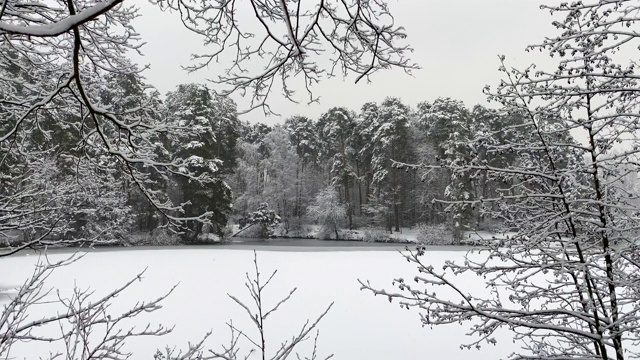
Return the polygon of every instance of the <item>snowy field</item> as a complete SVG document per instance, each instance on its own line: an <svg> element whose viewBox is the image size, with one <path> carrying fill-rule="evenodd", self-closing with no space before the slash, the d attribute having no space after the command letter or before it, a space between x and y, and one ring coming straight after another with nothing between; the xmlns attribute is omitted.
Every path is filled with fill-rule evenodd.
<svg viewBox="0 0 640 360"><path fill-rule="evenodd" d="M373 284L390 290L393 277L403 276L410 278L413 274L412 267L393 248L376 248L376 252L363 249L339 249L335 251L310 251L303 248L290 248L286 251L258 248L258 260L263 274L279 269L272 286L266 290L267 302L273 305L294 287L299 288L290 302L266 321L267 341L273 349L296 333L307 319L316 317L333 301L334 306L320 324L319 355L334 354L334 359L497 359L507 357L516 347L506 334L495 347L486 345L480 350L460 350L459 344L468 340L463 326L448 326L431 329L422 327L416 312L401 309L384 298L360 290L357 279L368 280ZM245 273L252 270L253 251L246 247L242 248L183 248L92 251L74 264L56 271L46 284L58 289L63 297L75 286L94 289L96 297L107 293L146 268L143 281L139 282L118 298L111 311L123 310L140 300L153 299L168 291L174 284L179 284L160 310L136 319L138 325L154 324L175 325L173 333L160 338L135 339L126 346L133 353L132 359L152 359L156 349L167 345L185 348L188 341L195 342L209 331L213 332L205 347L221 350L221 345L229 343L229 332L225 323L232 319L235 326L253 331L244 311L225 295L229 293L248 302L249 297L244 286ZM38 256L20 255L0 260L0 288L7 289L19 285L31 272ZM57 349L51 345L29 343L14 348L9 356L13 359L35 359ZM427 254L428 260L438 267L446 259L461 259L466 252L461 248L435 248ZM55 313L56 305L47 304L38 309L32 316ZM300 349L301 357L310 356L312 340ZM55 326L37 330L47 334L55 334L59 329ZM68 255L58 252L49 256L50 260L62 259ZM482 283L469 279L468 287L482 288ZM8 299L0 295L0 305Z"/></svg>

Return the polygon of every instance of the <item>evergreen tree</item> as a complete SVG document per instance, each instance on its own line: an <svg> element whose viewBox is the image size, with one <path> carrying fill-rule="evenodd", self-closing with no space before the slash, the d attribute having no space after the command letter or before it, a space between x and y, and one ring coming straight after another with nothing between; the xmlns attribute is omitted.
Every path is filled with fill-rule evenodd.
<svg viewBox="0 0 640 360"><path fill-rule="evenodd" d="M311 200L310 196L313 194L313 177L308 176L310 172L314 172L319 164L319 157L321 149L319 137L316 131L316 126L312 120L303 116L294 116L285 120L284 126L289 134L291 143L295 146L296 152L298 156L298 162L296 165L296 195L294 215L298 217L302 215L304 208Z"/></svg>
<svg viewBox="0 0 640 360"><path fill-rule="evenodd" d="M355 113L345 108L339 107L335 107L330 109L321 116L317 123L318 131L323 150L322 154L324 158L330 162L330 172L332 176L332 184L341 186L343 200L347 208L346 214L349 228L353 228L353 208L350 190L353 179L357 176L352 166L355 155L351 142L353 138L353 133L355 126Z"/></svg>
<svg viewBox="0 0 640 360"><path fill-rule="evenodd" d="M451 163L455 167L461 168L470 163L473 155L473 149L469 145L475 136L475 128L474 119L462 102L449 98L439 98L430 104L421 102L418 107L418 126L425 130L427 141L434 144L437 154L436 161ZM449 174L451 180L444 192L444 200L474 200L476 192L474 188L475 184L473 171L456 171ZM452 214L451 223L455 240L460 241L464 230L468 229L472 220L473 210L471 206L450 206L445 209Z"/></svg>
<svg viewBox="0 0 640 360"><path fill-rule="evenodd" d="M377 117L371 126L373 131L372 144L373 142L372 161L373 181L377 198L387 205L392 211L393 217L387 226L390 230L392 225L396 231L400 231L401 213L401 201L403 189L401 185L398 172L394 165L393 161L405 162L408 151L408 129L411 112L409 107L405 105L397 98L386 98L379 107Z"/></svg>
<svg viewBox="0 0 640 360"><path fill-rule="evenodd" d="M168 134L167 139L169 148L174 157L182 159L186 164L179 172L197 174L199 181L175 175L172 181L177 186L172 196L178 201L185 204L185 214L188 219L183 239L190 241L197 241L199 235L205 231L205 222L199 221L198 214L207 214L213 233L222 235L231 209L231 189L219 176L232 173L236 160L236 142L239 135L239 124L235 106L230 100L217 97L205 86L194 84L184 84L178 86L176 90L167 94L166 102L167 116L174 125L186 131L180 133Z"/></svg>

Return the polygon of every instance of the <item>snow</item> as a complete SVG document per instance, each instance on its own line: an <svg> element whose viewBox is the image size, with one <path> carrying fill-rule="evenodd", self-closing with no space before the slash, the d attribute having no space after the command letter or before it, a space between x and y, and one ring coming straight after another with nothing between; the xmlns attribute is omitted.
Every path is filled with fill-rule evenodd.
<svg viewBox="0 0 640 360"><path fill-rule="evenodd" d="M0 22L0 31L7 33L20 34L41 37L50 37L57 36L68 31L75 26L84 23L100 14L105 12L117 5L121 1L115 0L109 0L97 4L83 10L79 14L72 15L53 23L41 25L37 25L23 26L15 24L11 24L4 22Z"/></svg>
<svg viewBox="0 0 640 360"><path fill-rule="evenodd" d="M465 241L469 241L474 242L480 241L503 240L508 239L518 234L516 232L512 232L496 233L485 231L476 231L474 232L469 232L465 233L465 238L464 236Z"/></svg>
<svg viewBox="0 0 640 360"><path fill-rule="evenodd" d="M398 232L389 233L382 229L368 229L368 228L352 230L341 228L337 230L341 238L337 240L363 241L367 241L366 233L372 231L380 234L379 238L373 239L373 241L380 242L415 243L419 242L417 241L418 230L410 228L403 228ZM322 239L322 225L311 225L307 224L301 226L296 230L290 230L288 234L284 225L280 225L275 228L274 237L293 237L307 239Z"/></svg>
<svg viewBox="0 0 640 360"><path fill-rule="evenodd" d="M1 301L11 298L17 294L19 289L19 287L12 287L6 288L4 287L0 287L0 304L3 302Z"/></svg>
<svg viewBox="0 0 640 360"><path fill-rule="evenodd" d="M505 357L516 349L509 338L500 339L497 346L485 346L480 350L459 350L459 343L466 341L465 328L457 325L423 329L416 312L404 310L382 298L359 290L357 279L368 280L376 286L393 290L390 283L394 277L412 277L413 268L394 250L365 251L308 251L301 248L287 251L258 251L258 259L263 275L278 268L278 273L266 293L268 304L274 304L295 287L299 288L292 300L267 320L268 341L272 349L295 334L308 318L313 320L332 302L336 303L320 324L319 355L335 354L335 359L495 359ZM89 252L75 264L58 270L48 281L47 285L59 289L62 296L69 293L75 284L82 288L90 287L96 290L96 298L107 293L146 268L143 280L117 298L112 311L123 310L141 300L155 299L179 283L178 287L165 301L162 309L155 313L145 314L136 320L139 325L156 324L175 325L174 332L162 338L133 339L126 348L134 353L132 358L152 358L156 349L169 345L184 349L188 341L198 341L209 329L214 331L206 347L218 350L230 340L225 323L232 318L235 326L251 329L243 310L227 297L227 292L244 300L249 299L244 286L245 273L252 270L253 253L250 249L200 248L101 250ZM1 288L13 288L29 275L37 256L16 256L0 260ZM10 354L15 358L36 358L47 354L51 345L28 343L14 348ZM426 255L435 266L441 266L445 259L461 259L466 251L454 249L444 251L432 251ZM37 312L45 315L55 311L55 306L48 304ZM302 350L301 357L310 355L312 340ZM481 282L469 280L468 285L478 291ZM68 254L49 254L51 260L61 259ZM55 331L58 327L54 326L37 331ZM0 297L0 305L7 299Z"/></svg>
<svg viewBox="0 0 640 360"><path fill-rule="evenodd" d="M375 228L366 228L351 230L344 228L337 229L341 240L375 242L393 242L401 244L412 243L419 243L418 237L419 235L419 228L411 228L401 227L399 232L394 231L391 233L383 229ZM322 239L322 226L305 224L296 229L290 229L288 233L285 225L282 224L275 227L274 232L274 237L313 239ZM504 238L505 234L499 234L483 231L485 232L467 232L464 237L463 242L496 239L500 239ZM236 233L237 226L232 227L232 233ZM332 240L333 236L331 232Z"/></svg>

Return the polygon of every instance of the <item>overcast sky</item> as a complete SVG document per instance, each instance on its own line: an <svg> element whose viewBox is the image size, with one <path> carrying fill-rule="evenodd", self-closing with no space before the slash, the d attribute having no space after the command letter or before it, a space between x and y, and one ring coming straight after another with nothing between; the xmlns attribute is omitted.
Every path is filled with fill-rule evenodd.
<svg viewBox="0 0 640 360"><path fill-rule="evenodd" d="M243 120L277 123L292 115L299 114L315 118L332 106L344 106L356 111L367 101L379 102L388 96L398 97L413 108L420 101L432 101L439 97L450 97L464 101L468 106L487 103L481 89L486 85L496 86L500 79L498 54L506 55L508 64L517 67L523 67L535 61L540 62L541 55L524 52L526 45L540 43L546 35L554 34L549 13L539 9L540 0L389 0L388 4L397 24L404 26L408 35L408 42L414 49L412 60L420 65L421 69L414 71L412 77L399 70L378 72L371 79L371 83L362 82L354 85L355 76L325 80L314 88L314 94L320 96L320 104L305 105L305 94L300 94L301 105L290 103L277 94L271 98L270 105L281 117L265 117L259 109L242 116ZM183 28L176 14L165 13L145 2L140 2L142 16L134 23L146 44L142 50L145 56L140 62L152 66L145 74L147 80L163 94L174 89L179 83L204 82L213 76L215 69L201 71L194 74L188 74L179 66L190 64L190 54L203 50L199 38ZM235 94L234 98L241 106L247 103Z"/></svg>

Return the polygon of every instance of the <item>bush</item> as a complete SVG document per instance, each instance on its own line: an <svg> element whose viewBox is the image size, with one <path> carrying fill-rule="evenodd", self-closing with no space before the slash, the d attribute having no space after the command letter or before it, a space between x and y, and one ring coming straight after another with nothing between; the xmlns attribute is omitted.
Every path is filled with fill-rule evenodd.
<svg viewBox="0 0 640 360"><path fill-rule="evenodd" d="M262 238L268 238L273 236L276 228L282 222L280 217L274 210L270 209L268 203L263 202L258 205L258 210L250 213L239 221L240 227L246 229L241 231L242 235L241 237Z"/></svg>
<svg viewBox="0 0 640 360"><path fill-rule="evenodd" d="M139 233L131 234L122 241L121 245L126 246L162 246L181 245L182 243L180 240L179 236L164 229L155 229L150 232Z"/></svg>
<svg viewBox="0 0 640 360"><path fill-rule="evenodd" d="M376 228L365 228L362 233L364 242L389 242L392 240L389 234L384 230Z"/></svg>
<svg viewBox="0 0 640 360"><path fill-rule="evenodd" d="M455 244L453 234L450 229L448 229L446 225L442 224L434 225L421 224L416 227L417 231L417 241L422 244L429 245L450 245Z"/></svg>

